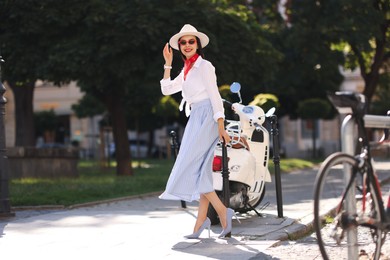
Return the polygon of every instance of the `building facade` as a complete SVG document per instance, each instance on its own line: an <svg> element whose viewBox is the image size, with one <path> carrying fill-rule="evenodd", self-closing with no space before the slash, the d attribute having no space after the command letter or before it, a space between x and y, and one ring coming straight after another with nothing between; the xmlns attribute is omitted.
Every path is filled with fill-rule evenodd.
<svg viewBox="0 0 390 260"><path fill-rule="evenodd" d="M47 82L37 81L35 87L33 104L34 108L34 112L53 110L57 117L58 126L54 133L54 137L48 142L52 145L62 145L67 146L76 143L90 153L94 153L98 149L99 133L98 123L102 116L90 118L79 119L72 110L71 106L77 103L83 95L75 82L59 87ZM15 118L14 99L12 90L5 85L7 89L5 96L7 98L5 123L6 127L6 147L13 147L15 143ZM44 136L36 136L37 147L45 143Z"/></svg>

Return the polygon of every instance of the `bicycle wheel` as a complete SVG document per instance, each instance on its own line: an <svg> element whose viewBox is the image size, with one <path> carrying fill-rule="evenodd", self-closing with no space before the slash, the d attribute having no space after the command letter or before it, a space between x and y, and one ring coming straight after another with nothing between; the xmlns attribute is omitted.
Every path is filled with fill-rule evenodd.
<svg viewBox="0 0 390 260"><path fill-rule="evenodd" d="M381 247L387 233L376 227L383 219L383 210L379 207L383 207L378 190L374 188L375 182L369 181L363 186L364 175L354 168L357 164L355 157L342 153L337 153L328 157L324 162L319 170L315 185L314 204L314 226L320 251L324 259L353 259L359 255L367 254L374 259L379 259ZM346 184L350 182L352 176L353 180L348 189ZM366 186L366 190L362 188ZM344 192L346 194L343 199Z"/></svg>

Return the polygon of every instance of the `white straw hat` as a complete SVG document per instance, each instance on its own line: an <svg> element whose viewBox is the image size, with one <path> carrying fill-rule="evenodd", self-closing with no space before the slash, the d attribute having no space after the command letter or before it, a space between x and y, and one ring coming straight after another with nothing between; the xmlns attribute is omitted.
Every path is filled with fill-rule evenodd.
<svg viewBox="0 0 390 260"><path fill-rule="evenodd" d="M202 48L206 47L209 42L209 39L207 35L201 32L198 32L196 28L189 24L185 24L180 31L180 32L174 35L170 38L169 43L171 47L177 50L179 50L178 42L181 37L187 35L195 36L199 38L202 46Z"/></svg>

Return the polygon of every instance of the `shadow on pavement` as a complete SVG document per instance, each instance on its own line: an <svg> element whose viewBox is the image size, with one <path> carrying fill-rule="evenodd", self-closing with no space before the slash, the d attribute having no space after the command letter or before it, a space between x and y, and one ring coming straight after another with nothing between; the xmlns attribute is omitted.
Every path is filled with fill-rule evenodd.
<svg viewBox="0 0 390 260"><path fill-rule="evenodd" d="M7 224L8 223L0 223L0 238L1 238L5 235L4 230L4 229Z"/></svg>
<svg viewBox="0 0 390 260"><path fill-rule="evenodd" d="M254 257L253 259L273 259L268 257L259 250L258 241L241 241L233 237L228 239L208 238L203 238L185 241L186 242L180 242L176 244L171 249L183 253L205 257L215 259L251 259ZM256 258L261 254L261 258Z"/></svg>

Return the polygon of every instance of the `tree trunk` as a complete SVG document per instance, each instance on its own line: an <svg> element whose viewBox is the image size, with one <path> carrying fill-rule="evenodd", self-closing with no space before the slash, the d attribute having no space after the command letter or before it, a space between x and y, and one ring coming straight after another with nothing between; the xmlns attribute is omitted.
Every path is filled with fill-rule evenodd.
<svg viewBox="0 0 390 260"><path fill-rule="evenodd" d="M376 91L379 79L379 70L377 71L373 71L367 75L364 81L365 81L365 87L363 93L366 97L367 98L366 102L368 108L371 103L372 99Z"/></svg>
<svg viewBox="0 0 390 260"><path fill-rule="evenodd" d="M370 72L368 73L365 72L365 66L361 65L360 67L363 78L365 82L365 88L363 93L367 98L368 105L370 104L374 95L376 91L379 80L380 75L380 71L384 63L385 59L387 40L386 34L387 34L389 23L388 23L381 26L380 29L381 33L381 37L377 37L375 40L376 47L373 62L370 67Z"/></svg>
<svg viewBox="0 0 390 260"><path fill-rule="evenodd" d="M127 132L126 119L125 112L122 105L120 101L122 97L119 95L117 96L112 93L111 97L106 97L106 102L108 110L110 114L114 140L115 146L115 154L117 165L116 170L117 176L129 176L133 175L133 170L131 166L131 160L130 155L129 142Z"/></svg>
<svg viewBox="0 0 390 260"><path fill-rule="evenodd" d="M9 82L9 85L14 95L15 107L15 128L16 132L15 137L15 146L35 146L35 133L34 122L33 101L33 97L34 93L35 83L25 84L21 86L17 86Z"/></svg>
<svg viewBox="0 0 390 260"><path fill-rule="evenodd" d="M148 153L147 153L149 158L152 158L154 156L153 151L154 153L153 149L154 145L154 130L149 130L148 133Z"/></svg>
<svg viewBox="0 0 390 260"><path fill-rule="evenodd" d="M316 158L316 149L317 151L316 144L316 121L315 119L311 119L312 123L312 157L313 159Z"/></svg>

